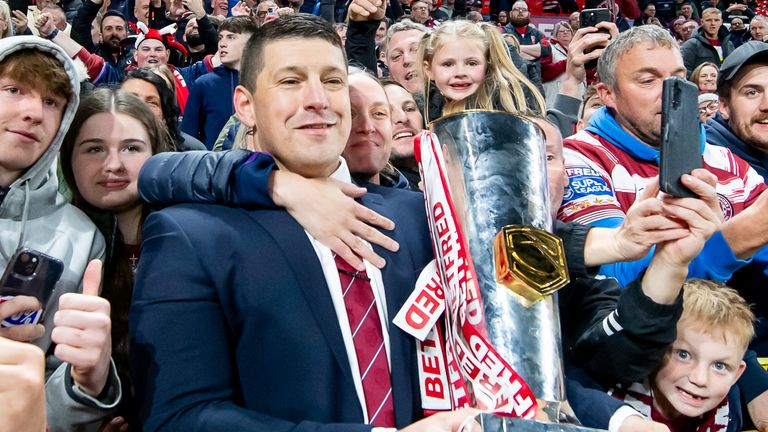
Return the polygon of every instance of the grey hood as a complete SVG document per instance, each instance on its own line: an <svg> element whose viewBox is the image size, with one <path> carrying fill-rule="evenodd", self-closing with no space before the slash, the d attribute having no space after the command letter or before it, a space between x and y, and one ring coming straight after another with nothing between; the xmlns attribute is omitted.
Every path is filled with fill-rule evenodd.
<svg viewBox="0 0 768 432"><path fill-rule="evenodd" d="M60 61L69 77L73 95L65 108L60 126L52 142L40 158L15 181L10 186L10 190L0 206L0 219L20 220L24 218L24 207L28 206L27 218L32 219L49 214L56 203L57 182L56 177L56 161L64 137L73 119L79 103L79 94L80 88L74 63L61 48L49 41L35 36L15 36L13 37L0 39L0 63L11 53L27 49L35 49L52 55Z"/></svg>

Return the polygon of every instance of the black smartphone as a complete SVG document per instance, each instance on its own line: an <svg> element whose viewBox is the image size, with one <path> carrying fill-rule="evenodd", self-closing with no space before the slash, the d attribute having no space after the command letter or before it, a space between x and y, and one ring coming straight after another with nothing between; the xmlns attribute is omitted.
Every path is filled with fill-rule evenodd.
<svg viewBox="0 0 768 432"><path fill-rule="evenodd" d="M21 11L25 13L27 12L29 6L33 4L31 0L9 0L8 2L9 8L11 12L16 11Z"/></svg>
<svg viewBox="0 0 768 432"><path fill-rule="evenodd" d="M28 248L20 248L12 257L0 281L0 301L4 301L11 297L21 295L34 296L44 308L63 272L64 266L61 260ZM4 327L9 327L15 325L35 323L40 320L41 310L24 314L20 314L3 320L0 324Z"/></svg>
<svg viewBox="0 0 768 432"><path fill-rule="evenodd" d="M580 28L587 27L595 27L598 23L603 22L612 22L611 15L609 10L605 8L597 8L593 9L585 9L580 12L579 18L580 24ZM600 32L607 32L601 29Z"/></svg>
<svg viewBox="0 0 768 432"><path fill-rule="evenodd" d="M610 11L605 8L598 8L594 9L585 9L581 11L579 16L580 28L589 27L595 27L598 23L605 22L612 22ZM595 59L585 64L585 69L595 69L597 66L597 60ZM604 29L600 29L599 32L608 33L608 31ZM584 52L588 54L588 51Z"/></svg>
<svg viewBox="0 0 768 432"><path fill-rule="evenodd" d="M660 170L659 179L661 191L677 197L695 197L697 196L681 183L681 176L702 167L702 160L700 136L701 131L698 115L698 89L696 85L680 77L669 77L664 80L663 85L660 153Z"/></svg>

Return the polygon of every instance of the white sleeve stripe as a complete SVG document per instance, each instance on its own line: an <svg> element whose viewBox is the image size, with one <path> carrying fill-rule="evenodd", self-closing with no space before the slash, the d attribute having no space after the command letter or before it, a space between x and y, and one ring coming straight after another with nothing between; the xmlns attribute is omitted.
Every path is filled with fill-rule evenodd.
<svg viewBox="0 0 768 432"><path fill-rule="evenodd" d="M618 322L618 312L616 309L614 312L610 314L607 318L612 326L616 332L619 332L623 330L623 328Z"/></svg>
<svg viewBox="0 0 768 432"><path fill-rule="evenodd" d="M608 317L607 317L603 320L602 325L603 329L605 333L609 336L612 336L614 333L610 328L608 324Z"/></svg>
<svg viewBox="0 0 768 432"><path fill-rule="evenodd" d="M608 336L612 336L614 334L623 330L623 327L617 322L618 312L614 311L610 314L603 320L602 325L604 331Z"/></svg>

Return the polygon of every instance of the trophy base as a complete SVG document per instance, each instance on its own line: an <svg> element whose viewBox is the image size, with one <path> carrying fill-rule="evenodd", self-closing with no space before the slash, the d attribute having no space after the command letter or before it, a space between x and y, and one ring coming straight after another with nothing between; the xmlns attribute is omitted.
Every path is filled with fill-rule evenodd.
<svg viewBox="0 0 768 432"><path fill-rule="evenodd" d="M481 414L479 420L484 432L506 432L510 431L519 432L605 432L604 430L589 428L577 425L561 423L549 423L522 419L502 417L490 414Z"/></svg>

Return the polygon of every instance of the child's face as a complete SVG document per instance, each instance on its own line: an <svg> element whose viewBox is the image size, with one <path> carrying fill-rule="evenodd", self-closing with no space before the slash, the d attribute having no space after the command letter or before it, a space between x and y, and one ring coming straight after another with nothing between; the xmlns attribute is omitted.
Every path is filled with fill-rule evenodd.
<svg viewBox="0 0 768 432"><path fill-rule="evenodd" d="M471 40L450 40L445 42L437 48L429 66L429 77L434 80L437 87L446 98L453 101L460 101L477 92L485 77L487 64L484 49L481 41Z"/></svg>
<svg viewBox="0 0 768 432"><path fill-rule="evenodd" d="M678 334L677 338L665 355L660 368L653 379L654 407L668 418L672 419L681 415L687 417L697 417L717 407L727 395L731 387L739 378L745 367L745 363L742 359L745 349L731 337L724 341L721 332L711 336L685 323L678 324Z"/></svg>

